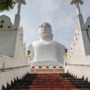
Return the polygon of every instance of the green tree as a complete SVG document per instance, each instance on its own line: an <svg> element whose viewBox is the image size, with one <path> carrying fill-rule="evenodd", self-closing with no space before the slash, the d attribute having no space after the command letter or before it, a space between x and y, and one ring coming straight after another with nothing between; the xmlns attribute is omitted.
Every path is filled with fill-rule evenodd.
<svg viewBox="0 0 90 90"><path fill-rule="evenodd" d="M0 12L2 12L6 10L9 11L11 9L13 9L14 5L15 5L14 0L0 0Z"/></svg>

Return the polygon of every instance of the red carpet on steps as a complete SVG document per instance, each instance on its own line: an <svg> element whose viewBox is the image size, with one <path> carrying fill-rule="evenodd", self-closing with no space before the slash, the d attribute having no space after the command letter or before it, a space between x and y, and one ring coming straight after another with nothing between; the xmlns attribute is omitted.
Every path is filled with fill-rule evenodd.
<svg viewBox="0 0 90 90"><path fill-rule="evenodd" d="M28 90L78 90L80 89L76 89L75 86L70 83L70 81L64 78L63 78L58 74L38 74L34 80L32 82Z"/></svg>

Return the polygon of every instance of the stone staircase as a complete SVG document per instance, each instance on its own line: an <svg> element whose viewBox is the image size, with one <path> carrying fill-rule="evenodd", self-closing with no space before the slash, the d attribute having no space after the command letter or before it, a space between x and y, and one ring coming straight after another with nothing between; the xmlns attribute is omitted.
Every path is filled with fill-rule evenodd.
<svg viewBox="0 0 90 90"><path fill-rule="evenodd" d="M64 73L59 75L65 79L67 79L73 84L71 85L75 85L76 88L79 88L79 90L90 90L90 83L87 83L89 82L82 80L84 79L78 79L74 77L69 74Z"/></svg>
<svg viewBox="0 0 90 90"><path fill-rule="evenodd" d="M16 81L12 85L7 88L9 89L2 89L5 90L90 90L90 83L88 83L85 81L82 80L84 79L77 79L68 74L63 73L61 74L28 74L20 80Z"/></svg>

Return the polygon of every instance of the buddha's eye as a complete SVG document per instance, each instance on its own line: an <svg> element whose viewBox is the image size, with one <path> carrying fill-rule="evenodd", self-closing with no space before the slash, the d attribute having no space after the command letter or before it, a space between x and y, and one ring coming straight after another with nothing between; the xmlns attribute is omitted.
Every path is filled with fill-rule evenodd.
<svg viewBox="0 0 90 90"><path fill-rule="evenodd" d="M40 25L39 28L42 28L44 26Z"/></svg>
<svg viewBox="0 0 90 90"><path fill-rule="evenodd" d="M38 27L41 28L41 26Z"/></svg>
<svg viewBox="0 0 90 90"><path fill-rule="evenodd" d="M46 26L49 28L50 28L50 26Z"/></svg>

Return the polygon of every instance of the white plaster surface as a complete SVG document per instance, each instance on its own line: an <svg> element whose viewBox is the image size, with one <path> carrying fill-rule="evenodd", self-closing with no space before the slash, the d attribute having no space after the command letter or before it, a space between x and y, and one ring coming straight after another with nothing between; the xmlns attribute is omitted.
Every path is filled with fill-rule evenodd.
<svg viewBox="0 0 90 90"><path fill-rule="evenodd" d="M11 22L10 18L4 15L0 16L0 55L5 55L6 56L13 57L14 55L15 50L16 38L17 34L17 30L14 29L14 26Z"/></svg>
<svg viewBox="0 0 90 90"><path fill-rule="evenodd" d="M85 51L84 44L82 39L82 35L80 29L79 28L75 28L74 36L74 40L71 44L70 48L70 52L67 58L68 58L67 62L70 64L84 64L88 65L89 64L90 66L90 60L86 60L86 59L89 55L86 56Z"/></svg>
<svg viewBox="0 0 90 90"><path fill-rule="evenodd" d="M23 67L25 68L21 68L8 71L4 72L0 72L0 90L2 90L2 86L3 84L6 88L7 86L7 82L10 86L11 85L11 81L15 82L14 81L15 78L17 81L17 77L20 79L25 75L28 73L29 73L30 69L30 67Z"/></svg>
<svg viewBox="0 0 90 90"><path fill-rule="evenodd" d="M86 55L84 44L83 39L82 41L82 36L81 32L79 28L75 28L74 36L74 40L71 44L70 48L70 52L67 58L67 65L65 67L65 72L68 72L78 77L78 78L82 78L84 75L85 80L87 77L90 82L90 72L89 74L90 70L90 55ZM88 44L86 41L87 46L90 45L90 44ZM89 49L88 46L87 49Z"/></svg>
<svg viewBox="0 0 90 90"><path fill-rule="evenodd" d="M28 64L26 54L26 46L24 42L23 41L23 28L21 28L23 27L19 28L17 35L16 44L15 49L15 53L14 57L4 56L6 55L0 55L0 68L2 68L3 67L3 63L5 63L4 67L6 67L4 68L12 67L23 66Z"/></svg>
<svg viewBox="0 0 90 90"><path fill-rule="evenodd" d="M0 16L0 25L4 25L2 26L4 27L0 28L0 69L10 68L15 67L26 66L28 65L28 61L26 55L26 45L23 41L23 28L21 27L20 26L18 30L17 30L13 27L16 27L11 23L10 18L4 15L2 16ZM30 71L30 67L25 67L17 69L16 69L9 71L4 72L0 72L0 90L1 90L2 85L4 85L6 87L7 82L8 83L10 84L12 79L13 82L14 80L14 78L19 77L17 78L22 78L22 76L23 76ZM2 24L2 20L4 21ZM7 27L10 26L10 28Z"/></svg>

